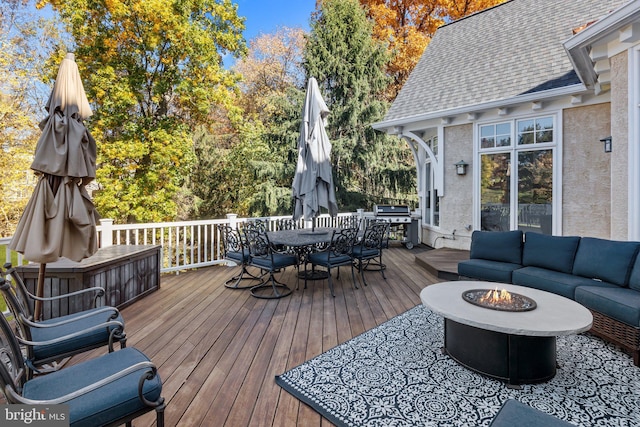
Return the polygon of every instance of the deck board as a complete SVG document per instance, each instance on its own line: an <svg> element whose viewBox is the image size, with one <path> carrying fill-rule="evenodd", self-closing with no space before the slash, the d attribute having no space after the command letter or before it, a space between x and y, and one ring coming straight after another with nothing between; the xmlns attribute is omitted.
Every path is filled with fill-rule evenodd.
<svg viewBox="0 0 640 427"><path fill-rule="evenodd" d="M302 279L291 296L278 300L261 300L252 297L248 290L235 290L224 287L224 282L238 272L236 268L217 266L162 276L160 290L122 310L128 338L127 345L139 348L158 365L163 384L163 394L167 401L166 426L280 426L285 425L328 426L333 425L275 384L275 376L308 360L380 324L420 303L419 292L427 285L439 281L436 276L414 261L422 249L408 250L398 245L385 251L386 281L378 271L365 272L368 286L364 286L356 270L357 290L353 287L349 267L342 267L338 279L334 274L335 298L331 297L327 280L309 281L306 290ZM297 280L296 269L288 269L278 277L295 289ZM154 426L154 414L147 414L134 422L138 426ZM89 354L74 357L70 363L76 363L99 353L95 351Z"/></svg>

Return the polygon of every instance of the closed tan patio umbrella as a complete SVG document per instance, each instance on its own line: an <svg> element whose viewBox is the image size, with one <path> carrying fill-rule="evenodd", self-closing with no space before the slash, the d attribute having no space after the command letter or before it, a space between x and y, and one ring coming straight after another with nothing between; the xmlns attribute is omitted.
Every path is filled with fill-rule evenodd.
<svg viewBox="0 0 640 427"><path fill-rule="evenodd" d="M38 177L38 182L19 222L9 247L23 254L28 261L40 263L36 295L41 297L43 293L46 263L57 261L63 257L76 261L89 257L97 251L96 221L100 218L84 186L95 178L96 164L96 143L82 121L91 116L92 112L84 90L73 54L69 52L62 62L51 94L45 107L49 115L40 124L42 133L37 143L32 168ZM36 301L36 319L40 316L41 305Z"/></svg>
<svg viewBox="0 0 640 427"><path fill-rule="evenodd" d="M325 129L326 121L329 111L319 89L316 79L311 77L308 83L305 101L302 112L302 118L298 143L298 160L292 188L292 195L295 200L293 219L297 220L302 217L308 221L313 219L319 215L321 207L327 208L331 216L336 216L338 212L330 160L332 146Z"/></svg>

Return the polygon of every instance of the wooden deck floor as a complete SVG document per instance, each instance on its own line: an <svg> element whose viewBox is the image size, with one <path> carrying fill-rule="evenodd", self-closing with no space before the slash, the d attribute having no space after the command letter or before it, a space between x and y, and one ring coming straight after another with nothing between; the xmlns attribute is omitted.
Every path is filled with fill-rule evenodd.
<svg viewBox="0 0 640 427"><path fill-rule="evenodd" d="M399 246L385 251L386 282L378 272L366 272L368 286L353 290L350 269L342 267L339 281L335 279L336 297L331 297L326 280L311 282L305 291L301 280L299 289L290 296L279 300L262 300L252 297L247 290L230 290L222 284L237 272L236 268L218 266L162 277L160 290L123 309L129 346L138 347L158 365L163 384L163 394L168 403L165 415L166 426L328 426L333 425L276 385L274 376L380 324L420 303L419 293L427 285L440 280L414 261L420 247L411 251ZM295 269L287 269L281 276L281 280L296 287ZM137 426L148 426L156 424L152 413L133 422ZM92 355L84 355L73 359L74 363Z"/></svg>

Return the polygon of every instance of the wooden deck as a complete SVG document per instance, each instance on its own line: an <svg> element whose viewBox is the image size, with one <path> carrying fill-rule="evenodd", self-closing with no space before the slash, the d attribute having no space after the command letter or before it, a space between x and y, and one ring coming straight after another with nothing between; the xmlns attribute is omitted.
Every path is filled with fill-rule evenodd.
<svg viewBox="0 0 640 427"><path fill-rule="evenodd" d="M394 246L384 253L387 281L377 272L365 272L369 286L353 290L350 270L345 267L341 268L340 279L334 280L336 297L331 297L326 280L311 282L305 291L301 280L299 289L290 296L279 300L262 300L252 297L247 290L230 290L222 284L237 272L236 268L218 266L162 277L160 290L122 310L125 320L129 346L135 346L145 353L158 365L163 384L163 394L167 402L165 417L167 426L328 426L333 425L276 385L274 377L353 337L380 324L420 303L419 293L427 285L440 280L414 260L423 249L417 247L410 251L400 246ZM290 268L280 275L281 280L296 287L296 271ZM133 422L137 426L155 425L155 415L148 414ZM72 364L91 355L74 357Z"/></svg>

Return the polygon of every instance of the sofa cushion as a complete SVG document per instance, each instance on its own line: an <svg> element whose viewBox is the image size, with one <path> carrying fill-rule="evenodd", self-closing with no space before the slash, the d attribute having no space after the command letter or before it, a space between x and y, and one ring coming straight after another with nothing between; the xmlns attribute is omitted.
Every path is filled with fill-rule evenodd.
<svg viewBox="0 0 640 427"><path fill-rule="evenodd" d="M630 275L629 280L629 287L637 291L640 291L640 253L636 256L636 260L633 268Z"/></svg>
<svg viewBox="0 0 640 427"><path fill-rule="evenodd" d="M594 286L615 288L616 285L588 278L541 268L537 267L524 267L514 271L512 275L512 284L534 288L550 292L573 299L575 295L575 289L580 286Z"/></svg>
<svg viewBox="0 0 640 427"><path fill-rule="evenodd" d="M578 246L580 241L580 237L568 236L553 236L530 232L526 232L523 249L523 265L544 268L566 273L572 273L574 260Z"/></svg>
<svg viewBox="0 0 640 427"><path fill-rule="evenodd" d="M630 242L616 241L587 237L583 237L580 242L574 263L573 274L585 277L598 279L621 286L626 286L630 275L637 252L640 246L640 242Z"/></svg>
<svg viewBox="0 0 640 427"><path fill-rule="evenodd" d="M511 283L512 272L522 267L520 264L516 264L479 259L471 259L458 263L458 274L465 277L494 282Z"/></svg>
<svg viewBox="0 0 640 427"><path fill-rule="evenodd" d="M477 230L473 232L470 253L470 259L480 259L510 263L515 264L522 264L522 246L523 242L522 237L522 231L493 232Z"/></svg>
<svg viewBox="0 0 640 427"><path fill-rule="evenodd" d="M575 300L584 306L619 321L635 327L640 327L640 292L635 290L616 286L612 288L592 287L581 287L576 288L575 295Z"/></svg>

